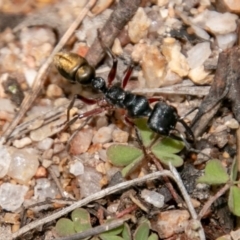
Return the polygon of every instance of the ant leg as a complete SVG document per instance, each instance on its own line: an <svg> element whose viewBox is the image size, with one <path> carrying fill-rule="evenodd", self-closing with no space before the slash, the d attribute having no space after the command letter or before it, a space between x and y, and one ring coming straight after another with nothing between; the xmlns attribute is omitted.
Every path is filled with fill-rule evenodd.
<svg viewBox="0 0 240 240"><path fill-rule="evenodd" d="M132 62L127 69L126 72L126 73L121 83L121 87L124 89L126 86L129 80L133 70L134 65Z"/></svg>
<svg viewBox="0 0 240 240"><path fill-rule="evenodd" d="M97 108L96 108L87 112L80 114L79 114L74 117L69 121L64 122L64 124L61 124L61 126L65 124L67 125L63 128L66 129L71 125L78 119L81 119L86 117L90 117L94 115L96 115L106 110L106 106L105 108L101 107Z"/></svg>
<svg viewBox="0 0 240 240"><path fill-rule="evenodd" d="M190 140L194 142L195 142L195 137L191 129L185 122L185 121L180 118L178 120L184 127L188 136L189 138L190 136Z"/></svg>
<svg viewBox="0 0 240 240"><path fill-rule="evenodd" d="M190 152L195 152L193 153L201 154L209 159L211 158L210 156L202 152L201 151L191 147L191 145L187 141L183 135L176 129L175 129L179 134L179 136L173 135L175 134L171 134L168 136L174 139L183 141L187 150Z"/></svg>
<svg viewBox="0 0 240 240"><path fill-rule="evenodd" d="M106 110L108 107L98 107L100 108L96 108L94 109L81 114L79 114L75 117L78 119L80 119L91 116L96 115Z"/></svg>
<svg viewBox="0 0 240 240"><path fill-rule="evenodd" d="M112 59L113 63L113 64L110 71L108 75L108 81L107 79L108 86L109 88L112 84L112 83L116 76L117 66L118 62L117 58L110 48L107 46L105 44L102 39L99 29L98 30L97 32L99 41L102 47L106 52L111 59Z"/></svg>
<svg viewBox="0 0 240 240"><path fill-rule="evenodd" d="M107 79L108 87L110 87L112 86L112 83L116 76L117 67L118 61L116 57L113 53L110 48L105 48L107 53L108 53L109 57L110 55L113 61L113 64L110 71L108 75L108 81Z"/></svg>
<svg viewBox="0 0 240 240"><path fill-rule="evenodd" d="M183 116L178 119L182 119L181 120L183 119L196 110L200 108L198 107L196 107L192 109Z"/></svg>
<svg viewBox="0 0 240 240"><path fill-rule="evenodd" d="M71 124L69 124L70 126L74 121L72 123L72 120L70 121L70 111L73 107L76 100L77 99L81 100L85 103L90 105L92 104L96 104L97 102L97 100L95 99L89 99L77 94L75 94L70 103L67 109L67 120L61 124L56 127L60 127L64 125L65 125L65 124L70 122Z"/></svg>
<svg viewBox="0 0 240 240"><path fill-rule="evenodd" d="M98 103L97 102L97 100L95 99L89 99L82 96L78 94L75 94L68 107L67 112L67 121L63 124L66 124L66 122L69 122L70 116L70 111L72 108L76 100L77 99L78 99L89 105L94 104Z"/></svg>
<svg viewBox="0 0 240 240"><path fill-rule="evenodd" d="M150 97L152 98L148 98L148 101L150 104L158 101L165 102L165 100L164 99L160 97L156 98L157 97Z"/></svg>

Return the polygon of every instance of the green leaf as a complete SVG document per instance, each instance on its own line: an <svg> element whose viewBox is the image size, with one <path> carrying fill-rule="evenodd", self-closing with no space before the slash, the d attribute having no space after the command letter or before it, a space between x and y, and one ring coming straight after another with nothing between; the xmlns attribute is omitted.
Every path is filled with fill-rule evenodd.
<svg viewBox="0 0 240 240"><path fill-rule="evenodd" d="M127 177L127 176L141 165L144 155L141 156L133 161L133 162L128 165L124 168L123 168L121 172L123 177Z"/></svg>
<svg viewBox="0 0 240 240"><path fill-rule="evenodd" d="M216 159L212 160L210 160L206 165L205 170L205 174L196 181L200 183L205 183L211 185L215 185L222 184L226 183L229 179L229 175L227 174L226 170L222 165L220 161Z"/></svg>
<svg viewBox="0 0 240 240"><path fill-rule="evenodd" d="M100 235L103 236L101 235L107 236L111 236L115 235L113 236L120 234L123 230L123 225L122 225L118 227L105 232Z"/></svg>
<svg viewBox="0 0 240 240"><path fill-rule="evenodd" d="M177 153L181 151L185 146L183 142L181 141L176 140L171 138L166 137L157 143L151 148L152 150L167 153Z"/></svg>
<svg viewBox="0 0 240 240"><path fill-rule="evenodd" d="M234 186L230 187L230 189L228 201L228 205L231 212L235 215L239 217L240 217L240 200L239 202L240 196L240 190L237 186Z"/></svg>
<svg viewBox="0 0 240 240"><path fill-rule="evenodd" d="M183 160L181 157L175 154L169 153L158 151L158 149L154 149L156 150L152 150L152 152L157 158L162 163L168 166L171 161L171 164L175 167L177 167L182 166L184 161Z"/></svg>
<svg viewBox="0 0 240 240"><path fill-rule="evenodd" d="M62 218L58 220L56 224L56 231L58 235L62 237L69 236L76 233L74 227L74 223L70 220L66 218Z"/></svg>
<svg viewBox="0 0 240 240"><path fill-rule="evenodd" d="M125 166L131 163L135 160L143 156L143 152L139 149L131 146L122 145L118 144L113 144L115 145L111 145L107 150L107 156L113 165L121 167L121 166Z"/></svg>
<svg viewBox="0 0 240 240"><path fill-rule="evenodd" d="M89 212L82 208L77 208L79 209L76 209L72 212L71 217L74 223L74 226L75 230L77 233L82 232L86 230L91 228L92 227L91 224Z"/></svg>
<svg viewBox="0 0 240 240"><path fill-rule="evenodd" d="M148 240L158 240L158 235L154 233L152 233L148 238Z"/></svg>
<svg viewBox="0 0 240 240"><path fill-rule="evenodd" d="M113 235L107 236L102 236L102 235L101 233L100 238L103 240L126 240L121 237L117 236L111 236Z"/></svg>
<svg viewBox="0 0 240 240"><path fill-rule="evenodd" d="M123 229L122 236L124 240L132 240L131 235L131 233L129 225L126 223L124 223L124 228Z"/></svg>
<svg viewBox="0 0 240 240"><path fill-rule="evenodd" d="M151 131L147 125L147 119L141 118L137 118L139 119L135 119L134 122L137 127L139 131L140 136L144 146L147 147L149 146L154 139L156 134L152 131Z"/></svg>
<svg viewBox="0 0 240 240"><path fill-rule="evenodd" d="M231 169L230 176L231 181L236 181L238 172L238 165L236 159L237 158L234 158Z"/></svg>
<svg viewBox="0 0 240 240"><path fill-rule="evenodd" d="M149 235L150 229L149 222L144 222L140 225L139 225L134 234L134 240L147 240Z"/></svg>

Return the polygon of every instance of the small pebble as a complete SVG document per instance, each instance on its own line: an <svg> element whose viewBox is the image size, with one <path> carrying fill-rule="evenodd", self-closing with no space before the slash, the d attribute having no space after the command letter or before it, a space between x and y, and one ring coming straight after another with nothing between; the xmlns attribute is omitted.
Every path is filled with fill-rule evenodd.
<svg viewBox="0 0 240 240"><path fill-rule="evenodd" d="M224 50L233 47L236 42L237 38L237 34L234 32L232 33L231 33L223 35L217 35L216 38L217 43L220 49Z"/></svg>
<svg viewBox="0 0 240 240"><path fill-rule="evenodd" d="M191 202L194 208L197 208L201 206L201 203L197 200L193 198L191 198Z"/></svg>
<svg viewBox="0 0 240 240"><path fill-rule="evenodd" d="M44 168L48 168L50 165L51 167L52 161L47 159L43 159L42 161L42 165Z"/></svg>
<svg viewBox="0 0 240 240"><path fill-rule="evenodd" d="M63 91L62 90L58 85L54 84L50 84L47 89L46 92L47 97L52 98L57 98L62 96L63 95Z"/></svg>
<svg viewBox="0 0 240 240"><path fill-rule="evenodd" d="M111 213L115 214L117 212L119 205L119 203L110 203L107 208L107 212L108 211Z"/></svg>
<svg viewBox="0 0 240 240"><path fill-rule="evenodd" d="M54 144L53 149L53 154L56 154L62 152L64 149L65 151L65 147L66 148L64 144L60 142L58 142Z"/></svg>
<svg viewBox="0 0 240 240"><path fill-rule="evenodd" d="M154 191L150 191L146 189L144 189L141 193L141 197L147 202L158 208L162 208L164 204L164 197L163 195L158 193Z"/></svg>
<svg viewBox="0 0 240 240"><path fill-rule="evenodd" d="M112 50L115 55L119 56L123 54L123 50L119 39L117 38L115 38L114 45L113 43Z"/></svg>
<svg viewBox="0 0 240 240"><path fill-rule="evenodd" d="M20 224L20 217L19 213L6 213L4 216L4 221L5 223L16 224Z"/></svg>
<svg viewBox="0 0 240 240"><path fill-rule="evenodd" d="M12 151L11 158L11 163L9 167L8 173L8 177L9 176L14 179L18 182L23 184L27 184L30 179L34 176L38 168L39 164L38 157L39 157L36 152L36 150L28 148L29 149L26 148L22 149L13 149Z"/></svg>
<svg viewBox="0 0 240 240"><path fill-rule="evenodd" d="M169 0L157 0L157 5L160 7L162 7L168 4L169 2Z"/></svg>
<svg viewBox="0 0 240 240"><path fill-rule="evenodd" d="M59 141L62 143L66 143L69 139L70 138L70 134L65 132L61 132L59 137Z"/></svg>
<svg viewBox="0 0 240 240"><path fill-rule="evenodd" d="M35 174L35 178L46 178L48 176L48 172L46 168L42 166L38 167L38 168Z"/></svg>
<svg viewBox="0 0 240 240"><path fill-rule="evenodd" d="M129 133L125 131L123 131L119 129L114 129L112 133L112 138L114 142L125 143L128 141Z"/></svg>
<svg viewBox="0 0 240 240"><path fill-rule="evenodd" d="M23 185L17 185L9 183L3 183L0 187L0 206L5 210L12 212L14 212L19 209L24 201L24 197L28 190L28 187Z"/></svg>
<svg viewBox="0 0 240 240"><path fill-rule="evenodd" d="M23 71L24 75L29 87L32 87L33 84L37 74L37 71L33 69L29 69L25 68Z"/></svg>
<svg viewBox="0 0 240 240"><path fill-rule="evenodd" d="M11 154L9 150L6 146L0 144L0 178L2 178L7 174L9 167L11 163Z"/></svg>
<svg viewBox="0 0 240 240"><path fill-rule="evenodd" d="M87 151L91 143L93 135L93 133L92 129L82 129L82 130L77 133L77 134L73 139L70 144L70 153L72 153L74 155L78 155Z"/></svg>
<svg viewBox="0 0 240 240"><path fill-rule="evenodd" d="M231 231L230 234L233 240L239 240L240 238L240 229L235 230L237 231Z"/></svg>
<svg viewBox="0 0 240 240"><path fill-rule="evenodd" d="M181 77L183 77L187 75L189 70L189 66L186 58L181 52L181 47L179 43L173 38L165 38L161 47L163 55L165 56L168 62L168 66L171 71L176 73L177 74Z"/></svg>
<svg viewBox="0 0 240 240"><path fill-rule="evenodd" d="M107 117L104 115L105 116L101 116L97 117L96 122L96 129L98 129L102 127L105 127L109 125Z"/></svg>
<svg viewBox="0 0 240 240"><path fill-rule="evenodd" d="M216 2L218 7L220 6L221 10L224 10L222 11L227 12L240 13L240 2L237 0L220 0Z"/></svg>
<svg viewBox="0 0 240 240"><path fill-rule="evenodd" d="M53 182L46 178L39 178L41 179L36 179L36 185L34 187L34 199L41 200L39 201L43 201L47 198L55 198L56 196L59 192L57 186Z"/></svg>
<svg viewBox="0 0 240 240"><path fill-rule="evenodd" d="M78 176L84 173L84 166L80 161L76 161L71 163L70 162L70 167L69 172L75 176Z"/></svg>
<svg viewBox="0 0 240 240"><path fill-rule="evenodd" d="M49 150L45 150L42 155L42 158L48 159L52 159L53 153L53 149L47 149Z"/></svg>
<svg viewBox="0 0 240 240"><path fill-rule="evenodd" d="M157 231L160 238L163 239L169 238L174 235L174 234L183 232L185 227L187 226L190 215L188 211L186 210L172 210L168 211L162 212L158 214L158 218L156 222L152 222L152 226L153 230Z"/></svg>
<svg viewBox="0 0 240 240"><path fill-rule="evenodd" d="M211 84L211 83L213 79L213 75L210 75L210 71L207 71L205 70L203 65L200 66L190 70L188 75L191 80L195 83L199 85L202 85Z"/></svg>
<svg viewBox="0 0 240 240"><path fill-rule="evenodd" d="M98 130L94 135L92 141L94 144L97 143L102 143L102 144L110 142L112 139L112 133L114 129L114 125L110 125L107 127L103 127L99 129Z"/></svg>
<svg viewBox="0 0 240 240"><path fill-rule="evenodd" d="M143 76L146 80L146 87L151 88L159 87L163 85L164 83L164 75L165 69L167 65L166 59L164 57L160 52L156 46L148 46L145 53L142 53L142 60L141 65L143 73Z"/></svg>
<svg viewBox="0 0 240 240"><path fill-rule="evenodd" d="M137 11L131 21L129 22L128 27L128 32L130 40L134 43L138 43L139 41L147 36L148 30L151 24L151 21L147 16L143 8L141 7L139 7Z"/></svg>
<svg viewBox="0 0 240 240"><path fill-rule="evenodd" d="M10 113L14 113L15 106L14 105L9 99L6 99L0 98L0 111L6 111Z"/></svg>
<svg viewBox="0 0 240 240"><path fill-rule="evenodd" d="M21 224L13 224L12 227L12 233L13 233L17 232L20 228Z"/></svg>
<svg viewBox="0 0 240 240"><path fill-rule="evenodd" d="M39 150L44 150L42 151L50 149L53 143L53 139L51 138L46 138L42 140L43 141L38 142L37 147Z"/></svg>
<svg viewBox="0 0 240 240"><path fill-rule="evenodd" d="M80 190L81 194L81 197L87 197L101 190L101 183L102 175L95 170L94 168L86 167L85 166L84 173L78 177L79 181L79 185L81 186Z"/></svg>
<svg viewBox="0 0 240 240"><path fill-rule="evenodd" d="M96 169L99 173L106 174L106 171L105 164L102 162L100 163L96 166Z"/></svg>
<svg viewBox="0 0 240 240"><path fill-rule="evenodd" d="M202 42L204 43L199 43L197 44L188 51L187 52L187 61L190 68L193 69L202 65L208 59L211 54L210 43L208 42Z"/></svg>
<svg viewBox="0 0 240 240"><path fill-rule="evenodd" d="M192 22L196 24L197 26L201 27L215 35L223 34L227 34L235 31L237 27L236 22L238 18L238 16L234 14L228 12L224 13L220 13L215 11L211 11L207 9L201 13L197 15L196 16L196 17L192 19Z"/></svg>
<svg viewBox="0 0 240 240"><path fill-rule="evenodd" d="M238 129L239 128L239 124L237 120L233 118L232 119L227 121L225 124L226 126L232 129Z"/></svg>

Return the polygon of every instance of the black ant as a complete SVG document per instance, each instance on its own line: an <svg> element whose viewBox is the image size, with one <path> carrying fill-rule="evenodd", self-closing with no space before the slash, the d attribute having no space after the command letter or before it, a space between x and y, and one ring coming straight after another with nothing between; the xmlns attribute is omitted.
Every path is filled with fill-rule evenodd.
<svg viewBox="0 0 240 240"><path fill-rule="evenodd" d="M67 121L69 124L69 112L73 105L76 98L80 99L88 104L93 104L98 103L99 107L85 113L77 115L74 120L98 114L111 106L125 109L127 112L127 117L134 118L140 118L144 117L148 118L147 124L152 131L161 135L170 136L177 139L181 139L186 145L187 141L182 136L178 137L172 134L171 131L175 129L177 122L180 122L184 127L189 140L194 141L194 135L190 127L185 123L183 119L179 117L176 108L163 101L158 101L152 109L149 104L157 100L153 98L148 99L141 95L135 94L124 90L131 75L133 68L133 63L129 66L123 79L120 86L112 85L113 80L115 79L117 67L117 59L110 49L105 46L104 45L101 38L99 36L100 43L106 50L107 54L111 56L113 60L113 64L108 76L107 85L104 79L95 75L95 69L88 63L86 59L74 53L58 53L54 59L55 65L62 76L74 83L78 83L84 85L89 85L94 89L102 92L104 96L103 101L99 101L99 99L89 99L79 95L75 95L68 108L67 117Z"/></svg>

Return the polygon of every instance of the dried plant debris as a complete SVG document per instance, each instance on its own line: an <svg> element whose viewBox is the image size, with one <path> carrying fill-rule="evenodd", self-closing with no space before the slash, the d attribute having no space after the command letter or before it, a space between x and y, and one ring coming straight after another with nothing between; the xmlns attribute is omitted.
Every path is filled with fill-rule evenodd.
<svg viewBox="0 0 240 240"><path fill-rule="evenodd" d="M2 239L22 237L33 239L62 238L81 239L174 239L178 237L185 239L219 239L224 235L225 239L239 239L234 217L240 217L238 165L240 141L235 134L239 127L239 52L237 24L239 20L240 7L237 1L180 0L148 1L109 0L98 1L69 40L59 56L66 56L69 52L82 56L73 68L69 59L65 59L69 70L62 75L76 83L71 83L61 76L63 69L52 67L42 73L47 79L39 85L37 98L26 115L8 137L6 143L0 143L0 213L2 225L12 227L1 228ZM25 107L22 101L35 93L36 84L34 80L40 69L54 50L56 44L89 1L48 0L43 2L30 0L21 5L21 1L15 1L14 6L8 1L1 1L0 6L1 17L0 24L0 134L4 133L16 116L16 111ZM150 117L157 105L166 106L166 110L173 109L167 117L155 122L164 129L151 129ZM146 112L134 115L130 106L135 108L141 101L121 101L121 93L133 97L140 95L147 104ZM93 76L101 77L109 84L97 91L92 82L93 77L80 80L87 67L91 67ZM106 93L112 86L119 90L112 98ZM77 93L79 95L75 102L71 101ZM83 85L81 81L86 81L90 86ZM166 136L155 134L164 131ZM191 130L196 136L191 138Z"/></svg>
<svg viewBox="0 0 240 240"><path fill-rule="evenodd" d="M20 106L22 101L24 97L24 94L19 83L18 83L17 79L13 78L9 76L2 84L5 91L5 93L10 95L11 101L12 101L18 106Z"/></svg>

